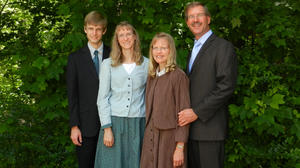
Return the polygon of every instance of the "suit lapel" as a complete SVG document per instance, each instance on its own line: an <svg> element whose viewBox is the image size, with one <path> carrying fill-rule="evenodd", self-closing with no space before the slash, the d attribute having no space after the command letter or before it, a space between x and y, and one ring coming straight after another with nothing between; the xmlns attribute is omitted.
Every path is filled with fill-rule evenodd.
<svg viewBox="0 0 300 168"><path fill-rule="evenodd" d="M110 52L110 48L104 45L103 52L102 61L107 58L109 57Z"/></svg>
<svg viewBox="0 0 300 168"><path fill-rule="evenodd" d="M85 45L87 46L83 48L83 55L82 53L84 61L87 66L86 68L89 69L90 73L97 79L99 79L98 75L97 73L93 62L92 59L90 52L90 51L87 45Z"/></svg>
<svg viewBox="0 0 300 168"><path fill-rule="evenodd" d="M189 64L191 56L191 53L193 52L190 52L187 59L186 68L186 73L188 77L190 73L189 68Z"/></svg>
<svg viewBox="0 0 300 168"><path fill-rule="evenodd" d="M190 75L193 71L195 65L199 62L201 57L205 52L207 49L212 43L216 36L215 34L212 34L206 41L201 48L194 61L193 64L192 68L190 72L188 70L188 76L190 76ZM190 59L191 54L191 52L189 57ZM188 68L188 65L187 66Z"/></svg>

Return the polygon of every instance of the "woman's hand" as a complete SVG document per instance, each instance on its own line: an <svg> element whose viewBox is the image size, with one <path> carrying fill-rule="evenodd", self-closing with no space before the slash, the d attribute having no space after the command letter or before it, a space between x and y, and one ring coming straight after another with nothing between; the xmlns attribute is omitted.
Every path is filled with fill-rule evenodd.
<svg viewBox="0 0 300 168"><path fill-rule="evenodd" d="M114 138L113 133L111 127L107 128L104 128L104 134L103 141L104 145L108 147L112 147L114 143Z"/></svg>
<svg viewBox="0 0 300 168"><path fill-rule="evenodd" d="M182 143L178 142L175 150L173 156L173 167L175 168L179 166L182 166L184 162L184 143Z"/></svg>

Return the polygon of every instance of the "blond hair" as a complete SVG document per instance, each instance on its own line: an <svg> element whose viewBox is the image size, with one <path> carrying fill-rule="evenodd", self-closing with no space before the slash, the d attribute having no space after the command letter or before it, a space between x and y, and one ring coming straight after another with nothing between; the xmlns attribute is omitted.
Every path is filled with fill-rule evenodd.
<svg viewBox="0 0 300 168"><path fill-rule="evenodd" d="M135 36L136 37L133 48L133 59L136 64L140 66L143 61L143 57L141 53L140 45L140 41L139 36L135 28L130 24L126 21L121 21L116 27L112 41L112 49L110 55L110 56L112 60L112 66L114 67L119 65L122 64L123 60L122 56L123 56L121 47L118 41L118 34L117 34L120 29L126 27L124 28L130 29Z"/></svg>
<svg viewBox="0 0 300 168"><path fill-rule="evenodd" d="M175 43L171 35L168 34L163 32L160 32L155 35L152 40L149 49L149 76L153 78L156 76L156 69L158 68L159 64L154 60L153 55L153 46L156 42L159 39L163 39L167 40L169 46L170 52L167 59L167 63L165 67L165 69L166 73L171 71L175 70L176 64L176 50Z"/></svg>
<svg viewBox="0 0 300 168"><path fill-rule="evenodd" d="M86 25L89 24L102 25L104 30L106 30L107 26L107 21L106 17L101 14L100 12L96 11L92 11L88 13L85 17L84 22L84 26L88 26Z"/></svg>

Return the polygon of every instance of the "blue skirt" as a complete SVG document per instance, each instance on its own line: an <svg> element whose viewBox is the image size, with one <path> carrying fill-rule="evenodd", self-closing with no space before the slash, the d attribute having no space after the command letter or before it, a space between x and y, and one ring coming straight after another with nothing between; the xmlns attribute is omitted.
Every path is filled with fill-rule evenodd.
<svg viewBox="0 0 300 168"><path fill-rule="evenodd" d="M140 164L140 158L143 139L145 126L145 118L139 118L117 117L113 116L111 117L113 136L114 134L114 143L112 147L106 147L103 143L104 130L102 128L100 131L97 147L95 162L95 168L139 168Z"/></svg>

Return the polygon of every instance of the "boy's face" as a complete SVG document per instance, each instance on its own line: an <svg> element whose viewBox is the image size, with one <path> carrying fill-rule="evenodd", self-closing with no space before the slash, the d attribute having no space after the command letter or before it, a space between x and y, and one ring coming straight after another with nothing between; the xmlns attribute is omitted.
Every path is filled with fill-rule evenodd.
<svg viewBox="0 0 300 168"><path fill-rule="evenodd" d="M102 36L105 34L106 30L107 29L104 29L102 25L88 24L84 27L84 30L88 39L88 41L92 44L96 44L94 45L100 44L98 43L102 40Z"/></svg>

